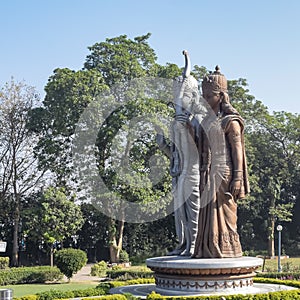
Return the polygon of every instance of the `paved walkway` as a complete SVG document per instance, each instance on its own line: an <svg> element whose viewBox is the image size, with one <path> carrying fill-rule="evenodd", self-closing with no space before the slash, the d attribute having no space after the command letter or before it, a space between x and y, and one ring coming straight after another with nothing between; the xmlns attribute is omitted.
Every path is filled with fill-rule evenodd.
<svg viewBox="0 0 300 300"><path fill-rule="evenodd" d="M74 274L72 278L71 277L71 282L83 282L87 281L92 282L98 282L102 279L99 277L95 276L91 276L90 273L91 271L91 267L95 264L91 263L93 264L88 264L81 269L78 273Z"/></svg>

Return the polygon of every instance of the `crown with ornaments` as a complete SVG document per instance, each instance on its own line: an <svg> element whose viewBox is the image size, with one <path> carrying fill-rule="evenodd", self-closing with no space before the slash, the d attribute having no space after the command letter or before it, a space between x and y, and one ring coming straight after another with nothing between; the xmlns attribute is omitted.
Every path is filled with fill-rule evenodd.
<svg viewBox="0 0 300 300"><path fill-rule="evenodd" d="M225 76L220 72L220 67L217 65L214 72L210 74L205 76L202 82L202 90L210 90L210 91L219 93L220 92L226 92L227 94L227 80Z"/></svg>

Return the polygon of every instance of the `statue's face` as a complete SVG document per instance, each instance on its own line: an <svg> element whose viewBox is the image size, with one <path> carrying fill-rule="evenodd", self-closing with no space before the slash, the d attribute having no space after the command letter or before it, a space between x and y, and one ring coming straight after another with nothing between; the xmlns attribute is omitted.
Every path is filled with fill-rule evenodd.
<svg viewBox="0 0 300 300"><path fill-rule="evenodd" d="M175 103L179 109L177 111L178 115L183 113L188 115L193 112L192 111L192 110L194 103L198 102L198 83L196 79L192 76L191 75L186 78L178 77L177 81L175 81L174 89L175 95L174 99Z"/></svg>
<svg viewBox="0 0 300 300"><path fill-rule="evenodd" d="M182 106L184 111L191 112L192 102L193 99L191 94L186 94L184 93L182 100Z"/></svg>
<svg viewBox="0 0 300 300"><path fill-rule="evenodd" d="M217 93L212 91L208 89L204 89L206 90L203 90L203 97L211 107L213 110L218 108L219 102L220 104L221 98L220 93Z"/></svg>

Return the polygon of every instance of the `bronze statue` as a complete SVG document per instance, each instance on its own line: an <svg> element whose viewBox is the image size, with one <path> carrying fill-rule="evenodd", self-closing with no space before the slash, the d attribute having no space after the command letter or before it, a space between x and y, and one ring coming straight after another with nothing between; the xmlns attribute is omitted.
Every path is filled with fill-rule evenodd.
<svg viewBox="0 0 300 300"><path fill-rule="evenodd" d="M217 65L215 72L205 77L202 82L202 90L203 94L202 105L198 92L198 85L194 77L190 75L190 64L188 53L184 51L186 65L183 74L175 83L177 90L174 101L175 107L175 118L171 129L172 141L171 146L167 144L162 134L158 134L157 140L160 147L169 157L171 162L171 168L173 195L175 206L175 226L179 243L175 250L171 251L168 255L183 255L195 258L213 258L236 257L243 256L237 228L237 200L244 197L249 191L249 187L244 142L244 121L230 103L227 88L227 81Z"/></svg>
<svg viewBox="0 0 300 300"><path fill-rule="evenodd" d="M175 213L175 221L179 244L177 248L171 253L172 257L161 257L149 258L146 262L148 267L155 272L155 279L156 285L159 289L171 291L177 290L186 292L221 293L241 290L241 294L253 285L253 273L262 263L262 259L251 257L242 256L242 250L237 229L237 200L243 198L249 191L244 139L244 121L230 103L227 88L227 81L217 65L214 72L205 77L202 82L203 98L193 102L193 93L185 92L184 78L179 94L180 98L175 98L176 110L175 119L172 125L173 143L168 149L171 160L171 173L173 181L174 202L180 206ZM189 257L182 258L189 253L193 254Z"/></svg>
<svg viewBox="0 0 300 300"><path fill-rule="evenodd" d="M215 116L215 120L212 123L211 118L204 119L201 124L201 134L200 138L201 144L199 148L201 176L200 191L200 206L198 225L198 233L193 258L213 258L236 257L242 256L242 251L238 233L237 232L237 200L244 197L249 191L244 141L244 124L243 120L237 111L230 105L227 89L227 81L224 75L220 73L220 68L217 66L214 73L207 76L203 79L202 86L203 97L206 100Z"/></svg>

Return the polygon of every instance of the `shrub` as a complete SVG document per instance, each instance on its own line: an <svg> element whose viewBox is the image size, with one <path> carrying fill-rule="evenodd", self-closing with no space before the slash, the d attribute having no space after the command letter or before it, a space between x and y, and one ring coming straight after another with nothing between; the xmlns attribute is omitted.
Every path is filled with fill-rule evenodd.
<svg viewBox="0 0 300 300"><path fill-rule="evenodd" d="M112 265L112 270L117 271L115 270L120 270L123 268L119 265L116 264Z"/></svg>
<svg viewBox="0 0 300 300"><path fill-rule="evenodd" d="M268 272L264 273L257 273L256 277L269 278L273 278L283 280L300 280L300 272Z"/></svg>
<svg viewBox="0 0 300 300"><path fill-rule="evenodd" d="M108 289L106 287L102 288L101 287L97 287L95 288L91 288L82 290L66 291L61 291L53 290L42 292L37 294L37 299L40 300L51 300L58 299L75 298L82 297L99 296L104 295L108 293Z"/></svg>
<svg viewBox="0 0 300 300"><path fill-rule="evenodd" d="M241 295L243 294L229 295L224 296L224 299L229 300L250 300L248 299L255 300L284 300L299 299L300 296L298 291L282 291L280 292L273 292L265 294ZM199 299L208 300L217 300L222 299L221 296L213 296L215 295L207 296L187 296L189 297L181 296L163 296L154 292L152 292L152 293L148 295L146 299L149 300L165 299L166 300L181 300L179 299L186 300L201 300Z"/></svg>
<svg viewBox="0 0 300 300"><path fill-rule="evenodd" d="M39 296L35 295L25 295L27 296L17 297L13 297L13 300L37 300L37 297Z"/></svg>
<svg viewBox="0 0 300 300"><path fill-rule="evenodd" d="M49 290L51 291L47 291L40 293L37 294L37 299L40 300L50 300L57 299L70 298L74 298L74 294L73 291L65 291Z"/></svg>
<svg viewBox="0 0 300 300"><path fill-rule="evenodd" d="M153 278L154 272L149 270L142 271L132 270L109 270L108 269L107 274L110 279L126 280L130 279L147 278Z"/></svg>
<svg viewBox="0 0 300 300"><path fill-rule="evenodd" d="M120 250L119 258L119 262L122 263L129 262L129 254L124 250Z"/></svg>
<svg viewBox="0 0 300 300"><path fill-rule="evenodd" d="M100 297L102 296L95 298L89 298L89 300L96 300L100 299L111 300L129 300L127 299L129 298L124 295L118 294L114 294L116 295L107 295ZM136 299L138 298L133 298Z"/></svg>
<svg viewBox="0 0 300 300"><path fill-rule="evenodd" d="M103 261L98 262L98 263L93 265L91 268L91 276L105 277L106 276L107 268L108 270L107 264L106 262L102 260Z"/></svg>
<svg viewBox="0 0 300 300"><path fill-rule="evenodd" d="M5 269L7 269L9 266L9 257L0 257L0 270Z"/></svg>
<svg viewBox="0 0 300 300"><path fill-rule="evenodd" d="M57 266L64 275L70 280L70 278L82 268L87 262L87 256L85 252L81 250L77 249L68 248L68 249L59 250L59 251L55 253L55 262Z"/></svg>
<svg viewBox="0 0 300 300"><path fill-rule="evenodd" d="M148 295L146 299L148 300L157 299L163 299L163 295L162 297L161 295L156 293L154 291L149 294Z"/></svg>
<svg viewBox="0 0 300 300"><path fill-rule="evenodd" d="M254 282L261 283L281 284L284 285L295 287L299 289L300 289L300 282L295 280L284 280L269 278L254 277L253 280ZM300 290L299 291L300 293Z"/></svg>
<svg viewBox="0 0 300 300"><path fill-rule="evenodd" d="M0 285L16 284L37 283L44 283L47 281L57 281L62 279L63 275L57 267L43 266L39 266L37 267L28 267L12 268L5 270L0 270Z"/></svg>
<svg viewBox="0 0 300 300"><path fill-rule="evenodd" d="M113 281L109 282L110 287L112 288L124 286L128 285L143 284L151 284L155 283L155 279L153 278L141 278L137 279L124 281Z"/></svg>

